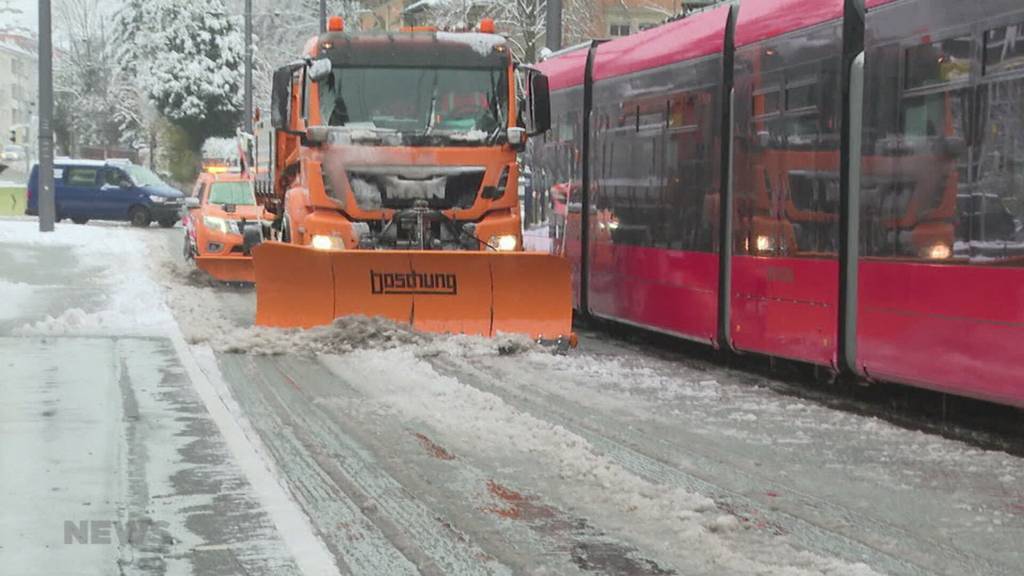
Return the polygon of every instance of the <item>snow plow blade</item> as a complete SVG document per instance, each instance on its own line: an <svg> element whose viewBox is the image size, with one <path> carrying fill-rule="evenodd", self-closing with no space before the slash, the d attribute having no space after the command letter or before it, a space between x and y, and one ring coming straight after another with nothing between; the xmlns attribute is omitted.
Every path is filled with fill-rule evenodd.
<svg viewBox="0 0 1024 576"><path fill-rule="evenodd" d="M502 333L524 334L536 340L568 344L575 341L571 331L572 312L569 267L564 259L546 254L530 253L394 251L362 250L327 252L279 243L264 243L254 250L257 303L256 323L263 326L304 328L331 323L335 318L356 315L387 318L425 332L456 333L490 336Z"/></svg>
<svg viewBox="0 0 1024 576"><path fill-rule="evenodd" d="M214 279L224 282L244 282L251 283L255 281L255 275L251 258L231 257L200 256L196 258L196 266Z"/></svg>

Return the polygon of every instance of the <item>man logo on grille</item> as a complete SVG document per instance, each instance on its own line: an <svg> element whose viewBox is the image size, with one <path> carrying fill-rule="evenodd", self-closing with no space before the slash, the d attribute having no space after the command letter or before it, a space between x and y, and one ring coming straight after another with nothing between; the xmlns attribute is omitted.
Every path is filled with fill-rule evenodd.
<svg viewBox="0 0 1024 576"><path fill-rule="evenodd" d="M457 295L458 291L457 280L457 275L453 273L419 273L413 270L407 273L377 272L370 269L371 290L372 294L392 294Z"/></svg>

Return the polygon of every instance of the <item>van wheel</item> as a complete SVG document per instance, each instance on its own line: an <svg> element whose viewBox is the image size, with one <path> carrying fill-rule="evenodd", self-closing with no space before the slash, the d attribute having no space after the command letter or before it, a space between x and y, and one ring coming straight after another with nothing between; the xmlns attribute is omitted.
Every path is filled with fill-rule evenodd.
<svg viewBox="0 0 1024 576"><path fill-rule="evenodd" d="M74 217L70 219L72 220L72 222L79 225L83 225L87 223L89 220L88 218L80 217Z"/></svg>
<svg viewBox="0 0 1024 576"><path fill-rule="evenodd" d="M148 227L151 222L151 217L148 210L145 208L140 206L136 206L131 208L128 214L131 225L135 227Z"/></svg>

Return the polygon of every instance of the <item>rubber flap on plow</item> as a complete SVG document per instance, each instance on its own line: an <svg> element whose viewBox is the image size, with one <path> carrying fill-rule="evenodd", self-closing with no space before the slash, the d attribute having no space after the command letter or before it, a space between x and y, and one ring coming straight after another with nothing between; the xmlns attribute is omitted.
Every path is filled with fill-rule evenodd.
<svg viewBox="0 0 1024 576"><path fill-rule="evenodd" d="M206 256L196 257L196 266L215 279L224 282L244 282L251 283L255 281L252 259L250 258Z"/></svg>
<svg viewBox="0 0 1024 576"><path fill-rule="evenodd" d="M563 258L539 253L391 251L348 251L328 252L279 243L264 243L254 250L257 303L256 324L277 327L308 327L328 324L338 317L357 315L388 318L425 332L461 333L488 336L503 332L524 334L535 339L554 341L571 339L572 315L569 265Z"/></svg>

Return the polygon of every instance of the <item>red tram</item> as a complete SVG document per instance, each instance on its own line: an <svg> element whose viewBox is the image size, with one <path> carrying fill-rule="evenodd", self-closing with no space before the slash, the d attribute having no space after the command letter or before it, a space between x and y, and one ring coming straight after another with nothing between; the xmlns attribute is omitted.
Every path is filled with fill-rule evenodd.
<svg viewBox="0 0 1024 576"><path fill-rule="evenodd" d="M532 144L533 173L560 201L553 224L556 248L572 261L575 307L584 313L722 347L817 364L872 379L898 382L1024 407L1024 6L1017 0L866 0L755 0L743 0L627 37L562 51L538 66L550 77L553 130Z"/></svg>

